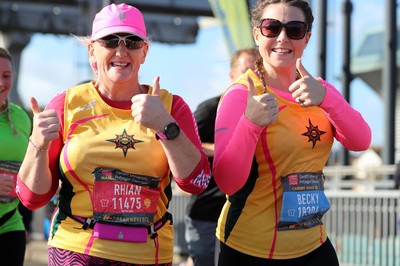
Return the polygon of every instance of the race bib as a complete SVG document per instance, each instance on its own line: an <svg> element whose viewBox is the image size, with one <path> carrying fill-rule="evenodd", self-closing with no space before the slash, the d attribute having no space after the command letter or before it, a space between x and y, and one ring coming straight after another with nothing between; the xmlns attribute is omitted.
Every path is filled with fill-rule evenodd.
<svg viewBox="0 0 400 266"><path fill-rule="evenodd" d="M135 226L146 226L153 223L157 208L158 201L160 193L158 187L160 179L155 177L133 174L124 172L117 169L103 168L96 168L93 173L95 177L94 188L94 220L114 224L121 224Z"/></svg>
<svg viewBox="0 0 400 266"><path fill-rule="evenodd" d="M0 196L0 203L8 203L13 201L17 196L15 190L16 183L18 171L19 171L21 164L20 162L8 161L0 161L0 175L9 177L13 179L14 187L14 189L6 196Z"/></svg>
<svg viewBox="0 0 400 266"><path fill-rule="evenodd" d="M288 230L297 230L309 228L322 224L322 217L330 208L330 204L324 192L324 188L323 184L324 180L324 175L321 173L305 172L290 174L281 178L282 185L284 190L283 195L281 213L278 228L279 231Z"/></svg>

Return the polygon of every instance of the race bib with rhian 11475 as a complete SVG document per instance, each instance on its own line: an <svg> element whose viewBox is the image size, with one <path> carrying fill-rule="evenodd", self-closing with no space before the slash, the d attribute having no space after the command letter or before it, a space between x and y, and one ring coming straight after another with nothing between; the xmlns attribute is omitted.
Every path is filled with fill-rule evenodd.
<svg viewBox="0 0 400 266"><path fill-rule="evenodd" d="M160 194L158 187L160 182L160 178L129 173L124 172L117 169L105 168L96 168L93 172L95 177L94 188L94 219L97 221L114 224L120 224L134 226L146 226L153 223L157 208L158 201Z"/></svg>

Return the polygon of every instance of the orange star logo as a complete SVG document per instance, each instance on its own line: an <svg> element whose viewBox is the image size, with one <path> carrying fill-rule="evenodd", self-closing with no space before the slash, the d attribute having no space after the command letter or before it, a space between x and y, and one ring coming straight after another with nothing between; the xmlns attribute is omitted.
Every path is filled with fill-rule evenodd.
<svg viewBox="0 0 400 266"><path fill-rule="evenodd" d="M327 132L321 131L318 128L318 126L313 126L309 118L309 127L305 127L307 128L307 132L306 132L301 135L309 137L308 143L309 142L313 142L313 149L315 146L317 141L321 141L321 135L325 134Z"/></svg>
<svg viewBox="0 0 400 266"><path fill-rule="evenodd" d="M123 149L122 150L125 158L129 149L135 149L135 144L142 142L144 141L138 140L133 137L135 135L128 135L125 129L121 135L116 134L116 137L113 139L109 139L105 141L107 141L115 143L115 149L119 148Z"/></svg>

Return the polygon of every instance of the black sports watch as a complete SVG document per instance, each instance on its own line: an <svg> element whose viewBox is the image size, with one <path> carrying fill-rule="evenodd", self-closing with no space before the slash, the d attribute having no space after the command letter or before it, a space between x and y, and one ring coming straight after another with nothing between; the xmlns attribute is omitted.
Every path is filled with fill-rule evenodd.
<svg viewBox="0 0 400 266"><path fill-rule="evenodd" d="M159 140L172 140L178 137L180 133L180 128L176 122L172 122L170 123L164 127L164 132L160 132L155 134L156 139Z"/></svg>

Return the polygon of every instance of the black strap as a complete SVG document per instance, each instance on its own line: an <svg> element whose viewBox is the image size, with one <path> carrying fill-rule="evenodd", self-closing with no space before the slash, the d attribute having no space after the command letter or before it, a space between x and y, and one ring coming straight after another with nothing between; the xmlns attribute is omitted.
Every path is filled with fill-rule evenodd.
<svg viewBox="0 0 400 266"><path fill-rule="evenodd" d="M158 235L156 232L162 227L163 227L165 223L169 220L171 225L173 224L173 218L171 213L167 212L166 212L161 219L160 219L151 225L149 226L147 226L148 232L148 234L150 234L152 239L156 238Z"/></svg>
<svg viewBox="0 0 400 266"><path fill-rule="evenodd" d="M173 222L173 218L171 213L167 212L162 216L164 217L161 218L151 225L147 226L148 234L152 235L153 240L157 235L156 231L157 232L160 228L164 226L165 223L169 220L172 226ZM87 230L88 228L93 229L96 222L94 219L90 218L85 218L77 216L74 216L62 211L61 209L58 210L74 220L82 224L82 228L83 230Z"/></svg>
<svg viewBox="0 0 400 266"><path fill-rule="evenodd" d="M0 219L0 226L1 226L9 220L15 213L17 209L16 208L12 210L3 215Z"/></svg>

